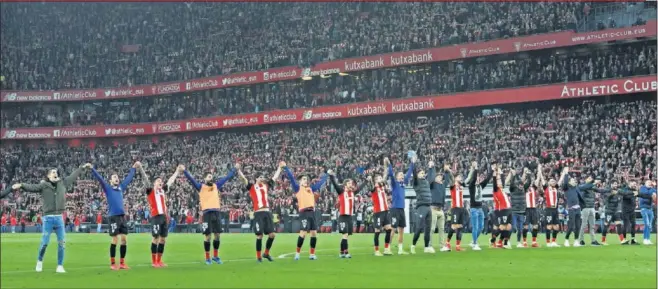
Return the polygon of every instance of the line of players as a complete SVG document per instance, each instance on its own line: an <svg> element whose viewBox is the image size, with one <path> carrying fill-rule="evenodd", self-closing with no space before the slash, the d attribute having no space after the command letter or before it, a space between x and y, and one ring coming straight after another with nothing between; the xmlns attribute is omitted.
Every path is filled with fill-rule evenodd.
<svg viewBox="0 0 658 289"><path fill-rule="evenodd" d="M430 235L435 227L442 233L445 220L443 204L447 187L450 195L452 220L449 232L441 251L452 251L451 238L456 235L455 251L462 251L461 242L464 214L464 188L469 187L473 228L473 250L480 250L477 241L483 225L482 202L482 191L492 179L495 216L495 225L490 244L493 248L511 248L509 241L512 230L512 219L517 218L522 225L523 239L522 247L528 247L525 238L529 229L532 234L532 247L538 247L537 238L540 217L537 208L538 195L543 195L545 202L546 242L548 247L559 247L555 240L559 231L558 200L564 196L569 212L569 228L565 245L569 245L569 235L574 232L576 238L575 247L584 244L582 237L585 226L589 226L593 246L598 244L593 235L593 214L588 214L596 192L604 194L606 201L606 216L603 237L604 245L609 223L615 223L622 244L629 244L624 232L631 232L634 244L635 196L655 201L655 183L647 181L648 191L640 193L635 182L630 182L621 188L616 180L609 189L596 188L600 182L588 176L580 186L577 180L568 176L569 169L565 167L558 182L554 179L546 181L542 173L543 169L540 163L533 183L530 169L524 168L520 175L512 168L504 180L501 166L494 163L483 173L479 172L477 162L473 162L466 180L460 175L454 175L449 164L443 166L444 174L437 174L433 160L428 163L428 170L418 168L417 157L413 156L407 173L395 173L389 160L384 158L384 171L373 178L368 176L357 185L357 180L346 179L339 185L334 170L327 170L314 185L309 175L301 175L298 180L283 161L271 179L260 173L254 182L246 179L239 163L225 176L214 182L213 173L206 173L202 182L198 182L181 164L166 182L159 176L152 183L140 162L136 162L122 183L117 174L112 174L109 183L92 167L92 176L100 182L108 202L111 243L110 248L111 270L130 269L125 263L128 229L124 216L123 193L139 170L150 208L152 231L152 267L167 267L162 261L168 230L166 194L182 172L197 192L194 196L200 205L204 240L205 264L222 263L219 254L221 228L220 217L220 188L237 174L245 185L253 204L257 260L261 263L263 258L274 261L270 253L275 237L275 230L268 195L283 171L289 180L296 198L301 226L297 242L295 260L299 260L301 249L306 238L310 234L310 260L316 259L318 221L315 214L316 202L320 197L319 191L329 178L338 196L339 213L338 224L341 236L340 258L350 258L348 240L353 231L354 197L367 187L366 194L371 198L374 212L374 252L375 256L392 255L390 246L394 233L398 233L398 254L409 254L403 250L403 231L406 224L404 209L405 184L411 183L417 194L416 211L418 220L410 252L416 254L415 247L421 233L425 234L425 253L435 253L430 243ZM381 231L385 233L383 254L379 249ZM120 242L120 263L115 263L116 247ZM587 217L580 226L581 212L587 212ZM262 238L268 236L264 252L262 252ZM389 191L393 196L389 206ZM211 238L213 251L210 256ZM445 239L440 235L440 244Z"/></svg>

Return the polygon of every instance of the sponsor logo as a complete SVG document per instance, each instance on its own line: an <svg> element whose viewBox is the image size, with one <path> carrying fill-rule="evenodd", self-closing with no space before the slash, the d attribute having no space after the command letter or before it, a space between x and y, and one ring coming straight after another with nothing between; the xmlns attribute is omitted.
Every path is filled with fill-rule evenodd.
<svg viewBox="0 0 658 289"><path fill-rule="evenodd" d="M105 97L120 97L135 96L139 96L144 94L144 90L142 89L134 89L136 90L125 88L127 89L108 90L104 91Z"/></svg>
<svg viewBox="0 0 658 289"><path fill-rule="evenodd" d="M51 138L51 133L49 132L22 132L14 130L10 130L5 132L4 138L7 139L36 139L47 138Z"/></svg>
<svg viewBox="0 0 658 289"><path fill-rule="evenodd" d="M223 85L227 85L240 84L253 82L257 80L257 76L252 76L246 77L248 76L242 76L236 77L238 76L234 77L226 77L222 79L222 83Z"/></svg>
<svg viewBox="0 0 658 289"><path fill-rule="evenodd" d="M340 73L340 69L338 68L327 69L321 70L323 69L317 70L313 70L310 68L303 68L301 77L307 77L332 74Z"/></svg>
<svg viewBox="0 0 658 289"><path fill-rule="evenodd" d="M180 92L181 88L181 84L179 83L174 83L170 84L162 85L157 85L152 87L152 90L154 94L160 94L175 93Z"/></svg>
<svg viewBox="0 0 658 289"><path fill-rule="evenodd" d="M429 51L424 52L426 53L419 54L413 53L410 55L393 57L392 55L390 58L391 64L395 66L408 65L419 63L432 62L433 60L433 56L431 52Z"/></svg>
<svg viewBox="0 0 658 289"><path fill-rule="evenodd" d="M354 60L350 62L344 62L345 71L354 71L371 69L383 67L384 65L384 61L382 57L378 57L380 58L374 60L366 59L360 61ZM393 59L393 57L390 58Z"/></svg>
<svg viewBox="0 0 658 289"><path fill-rule="evenodd" d="M348 108L348 116L357 116L372 115L379 114L388 113L388 109L385 104L380 104L378 105L373 105L359 106Z"/></svg>
<svg viewBox="0 0 658 289"><path fill-rule="evenodd" d="M11 102L36 101L49 101L53 98L52 97L51 95L19 95L19 93L9 93L5 95L4 100L7 101Z"/></svg>
<svg viewBox="0 0 658 289"><path fill-rule="evenodd" d="M98 135L96 129L58 129L53 131L53 137L64 137L62 138L71 137L89 137Z"/></svg>
<svg viewBox="0 0 658 289"><path fill-rule="evenodd" d="M430 110L435 108L435 104L433 100L426 101L401 102L398 103L394 102L392 103L391 112L396 113L416 111Z"/></svg>
<svg viewBox="0 0 658 289"><path fill-rule="evenodd" d="M467 57L473 55L473 56L482 55L493 53L500 51L500 47L486 47L488 48L475 49L461 48L460 51L462 57Z"/></svg>
<svg viewBox="0 0 658 289"><path fill-rule="evenodd" d="M160 132L164 133L169 132L177 132L182 130L181 124L179 123L168 123L166 124L154 124L153 127L153 132Z"/></svg>
<svg viewBox="0 0 658 289"><path fill-rule="evenodd" d="M227 127L238 125L247 125L253 123L258 123L258 117L252 117L248 118L242 117L240 118L229 118L225 119L222 121L224 126Z"/></svg>
<svg viewBox="0 0 658 289"><path fill-rule="evenodd" d="M282 122L293 121L297 120L297 114L295 113L284 113L280 114L275 114L271 115L266 113L263 117L263 121L264 123L277 122Z"/></svg>
<svg viewBox="0 0 658 289"><path fill-rule="evenodd" d="M95 91L75 91L71 92L57 92L53 93L53 99L56 100L79 100L96 98L96 96L97 96Z"/></svg>
<svg viewBox="0 0 658 289"><path fill-rule="evenodd" d="M266 81L273 81L278 79L287 78L293 78L297 76L297 71L298 70L294 69L289 71L275 72L264 72L263 75L263 80Z"/></svg>
<svg viewBox="0 0 658 289"><path fill-rule="evenodd" d="M206 121L196 121L186 122L186 130L207 129L211 129L220 127L219 126L219 121L215 120L210 120Z"/></svg>
<svg viewBox="0 0 658 289"><path fill-rule="evenodd" d="M131 127L125 128L126 127L122 128L106 128L105 131L106 136L119 135L128 135L143 134L145 129L141 128L129 128Z"/></svg>
<svg viewBox="0 0 658 289"><path fill-rule="evenodd" d="M210 80L200 81L195 81L187 82L186 85L186 91L194 90L203 89L215 88L218 87L219 82L213 79L208 79Z"/></svg>
<svg viewBox="0 0 658 289"><path fill-rule="evenodd" d="M302 120L308 120L329 119L338 118L342 117L342 113L340 111L324 112L319 112L315 113L314 114L312 110L306 110L308 111L304 111L302 116Z"/></svg>

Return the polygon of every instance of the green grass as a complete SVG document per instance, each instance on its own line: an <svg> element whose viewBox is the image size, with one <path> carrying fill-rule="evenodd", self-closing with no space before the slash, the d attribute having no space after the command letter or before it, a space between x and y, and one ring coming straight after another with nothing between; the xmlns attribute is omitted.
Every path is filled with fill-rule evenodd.
<svg viewBox="0 0 658 289"><path fill-rule="evenodd" d="M127 262L133 269L119 272L109 270L109 237L104 234L71 234L67 236L66 274L54 274L56 259L56 242L53 234L44 262L44 273L33 272L40 234L3 234L1 238L1 288L136 288L263 287L286 288L312 287L333 288L454 288L458 287L551 288L566 287L609 288L656 288L656 246L620 246L615 235L610 235L608 247L557 248L493 249L483 248L480 252L475 251L423 254L422 247L417 255L404 256L376 257L372 255L372 234L353 235L350 241L352 259L338 259L339 236L335 234L321 234L318 240L318 261L307 260L308 239L304 246L302 259L296 262L292 258L296 242L296 234L278 234L272 251L274 256L280 256L273 262L255 263L254 238L252 234L223 234L220 254L225 264L208 266L202 263L203 255L202 235L196 234L173 234L169 237L164 260L170 267L155 269L150 267L150 236L146 234L130 234ZM406 243L410 244L411 236L406 236ZM487 235L479 241L485 245ZM467 233L464 243L471 237Z"/></svg>

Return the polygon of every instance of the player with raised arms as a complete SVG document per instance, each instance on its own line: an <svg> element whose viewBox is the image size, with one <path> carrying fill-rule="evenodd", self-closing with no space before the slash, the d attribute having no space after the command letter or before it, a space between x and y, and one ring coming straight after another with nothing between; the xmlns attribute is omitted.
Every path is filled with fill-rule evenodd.
<svg viewBox="0 0 658 289"><path fill-rule="evenodd" d="M166 195L170 190L173 184L181 171L184 171L184 167L180 164L165 184L161 177L157 177L151 182L141 163L137 162L136 167L140 173L149 205L151 218L150 220L152 227L152 239L151 248L152 268L168 267L162 261L168 230L169 219L166 201Z"/></svg>
<svg viewBox="0 0 658 289"><path fill-rule="evenodd" d="M298 184L291 170L287 167L285 162L283 162L279 165L283 167L297 200L299 216L301 227L298 238L296 252L294 260L299 260L301 251L306 235L310 233L310 251L309 260L316 260L315 250L317 243L317 232L319 225L315 213L316 200L320 197L318 192L327 180L327 175L323 174L320 180L311 186L310 182L311 182L310 176L306 175L301 176Z"/></svg>
<svg viewBox="0 0 658 289"><path fill-rule="evenodd" d="M111 174L109 183L103 178L95 168L92 168L92 176L99 182L107 200L109 216L109 235L111 236L110 255L111 270L117 270L121 269L126 270L130 268L125 264L125 259L127 252L127 242L128 228L125 217L123 195L129 185L133 179L136 172L136 168L140 163L136 162L130 170L127 176L121 182L117 173ZM117 267L115 260L117 243L120 241L120 261Z"/></svg>
<svg viewBox="0 0 658 289"><path fill-rule="evenodd" d="M283 167L284 162L281 162L273 177L268 179L262 174L257 176L255 183L250 182L245 176L239 166L237 171L240 178L246 186L253 204L254 216L254 224L253 228L256 235L256 254L258 262L262 262L262 257L271 262L274 261L270 254L270 250L275 239L275 226L272 213L270 210L270 203L268 199L268 194L273 190L275 183L279 178ZM264 254L261 254L262 248L262 240L264 235L268 235Z"/></svg>
<svg viewBox="0 0 658 289"><path fill-rule="evenodd" d="M203 229L204 240L205 264L210 265L214 262L217 264L222 264L221 258L219 257L220 237L222 230L220 211L221 206L220 191L223 185L235 175L236 169L240 168L240 164L236 164L234 168L230 170L226 176L214 182L213 174L209 172L204 175L204 182L200 183L185 169L184 174L191 185L195 188L198 193L195 197L198 197L200 209L203 215L202 229ZM213 237L213 257L211 263L210 252L210 244L211 234Z"/></svg>

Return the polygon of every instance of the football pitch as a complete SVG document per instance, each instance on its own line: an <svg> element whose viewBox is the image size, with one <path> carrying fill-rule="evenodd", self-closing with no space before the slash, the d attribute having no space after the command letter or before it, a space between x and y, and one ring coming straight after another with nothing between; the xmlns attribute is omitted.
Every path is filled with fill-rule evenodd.
<svg viewBox="0 0 658 289"><path fill-rule="evenodd" d="M202 238L201 234L173 234L169 236L163 259L170 266L166 268L150 268L150 234L129 234L127 263L132 269L125 271L111 271L109 267L109 237L105 234L67 234L65 274L55 274L57 248L56 239L53 233L44 261L44 272L34 272L40 234L1 234L1 288L225 288L435 288L561 288L565 287L608 288L656 288L656 245L620 246L616 235L610 235L606 247L533 248L489 249L487 235L480 238L483 251L473 251L466 245L467 251L430 254L422 253L422 236L416 255L375 257L372 253L373 234L358 234L351 237L349 246L353 259L338 259L340 236L336 234L321 234L318 238L318 260L308 260L308 239L304 244L301 261L293 261L297 234L279 234L271 251L276 261L257 263L255 257L255 237L251 234L222 234L220 256L225 264L205 266ZM407 234L405 250L411 242L411 236ZM465 234L463 243L468 243L471 234ZM543 236L538 243L545 245Z"/></svg>

